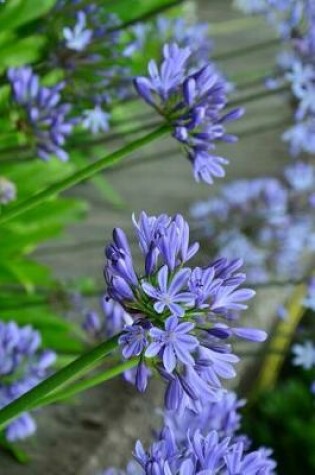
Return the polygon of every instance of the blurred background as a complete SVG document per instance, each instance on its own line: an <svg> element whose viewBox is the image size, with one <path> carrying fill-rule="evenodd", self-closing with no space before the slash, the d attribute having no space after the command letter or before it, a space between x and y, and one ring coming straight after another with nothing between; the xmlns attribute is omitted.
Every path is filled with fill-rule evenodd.
<svg viewBox="0 0 315 475"><path fill-rule="evenodd" d="M193 223L192 208L197 203L218 195L221 185L237 179L268 177L281 178L283 168L288 162L288 146L280 138L292 120L289 89L266 90L265 79L274 75L275 57L281 49L281 43L275 29L261 16L246 16L228 0L197 0L183 2L162 14L185 18L190 24L196 21L209 23L209 35L213 44L211 56L220 70L233 85L230 95L231 102L246 108L245 116L229 128L240 138L236 145L220 145L220 154L230 159L225 178L217 180L211 188L205 184L194 184L189 166L175 140L167 137L132 155L114 167L99 174L97 180L84 182L65 193L58 203L62 212L60 216L53 205L40 215L41 207L24 218L37 220L39 229L29 242L21 236L15 242L24 248L24 256L37 267L24 263L22 267L11 258L17 252L14 247L7 251L12 267L0 273L3 292L1 315L6 320L15 319L21 324L30 322L44 332L44 344L67 356L79 353L85 346L72 331L69 341L50 327L49 333L39 321L46 318L56 330L55 319L61 316L64 321L81 325L85 311L100 311L100 302L105 290L103 275L104 247L111 238L112 229L116 226L122 227L130 238L137 265L141 263L140 252L132 236L132 212L137 216L143 210L154 215L161 213L175 214L179 212L189 221ZM315 449L314 400L309 388L313 380L309 373L292 367L288 350L300 324L312 330L313 310L306 311L297 304L303 292L303 278L294 283L291 277L280 281L273 279L251 283L257 294L245 315L246 324L266 329L272 335L266 346L238 347L243 356L238 376L230 385L250 401L244 412L244 427L257 445L267 445L274 448L280 474L315 473ZM160 417L156 408L161 405L163 390L155 380L146 393L139 395L133 387L120 378L92 390L68 403L47 408L36 415L38 431L35 437L19 443L31 460L21 466L6 452L1 453L0 473L4 475L58 475L92 475L109 465L123 466L128 459L136 439L148 440ZM139 102L119 106L113 120L122 124L91 144L80 144L80 137L73 136L73 155L70 149L69 171L87 161L92 161L140 136L156 124L156 113ZM46 163L26 160L21 166L24 154L4 153L0 151L0 174L25 183L17 198L27 196L65 173L56 159ZM16 35L21 38L32 36L35 31L41 36L52 34L47 26L52 14L48 9L43 16L17 28ZM123 17L134 2L139 15L156 6L148 0L130 1L104 2L104 6L115 11L115 3ZM201 241L203 263L213 255L213 239L200 233L199 225L193 226L194 237ZM24 51L21 45L21 52L12 51L13 65L8 54L2 65L4 79L6 67L22 65ZM133 73L145 73L147 58L134 57ZM4 230L0 243L15 239L12 227ZM279 319L279 308L290 314L288 319ZM16 147L16 143L6 144L2 141L1 147ZM307 269L312 268L312 257L308 256ZM5 90L0 99L3 104L7 100ZM53 228L44 233L48 221ZM146 22L154 21L154 16L146 18ZM152 45L152 58L157 53ZM36 61L41 66L40 54Z"/></svg>

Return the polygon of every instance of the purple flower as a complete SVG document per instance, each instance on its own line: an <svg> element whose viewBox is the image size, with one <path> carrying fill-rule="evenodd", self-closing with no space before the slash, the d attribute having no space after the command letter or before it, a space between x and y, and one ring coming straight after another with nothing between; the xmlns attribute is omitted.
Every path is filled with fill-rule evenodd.
<svg viewBox="0 0 315 475"><path fill-rule="evenodd" d="M48 160L54 154L62 161L68 160L68 155L64 148L67 137L71 134L74 122L68 116L72 106L68 104L61 103L61 97L60 93L65 84L61 83L49 88L40 86L38 76L35 75L30 67L10 68L7 74L10 83L12 94L12 100L24 114L22 119L24 127L31 136L30 141L35 143L38 156L44 160Z"/></svg>
<svg viewBox="0 0 315 475"><path fill-rule="evenodd" d="M73 29L67 27L63 28L63 35L67 48L77 51L83 51L90 42L91 41L93 32L86 28L86 14L82 11L77 12L77 22Z"/></svg>
<svg viewBox="0 0 315 475"><path fill-rule="evenodd" d="M190 276L188 284L191 292L195 295L195 305L201 309L205 303L211 296L215 295L216 291L223 282L219 279L215 279L215 268L213 267L204 268L196 267L192 272Z"/></svg>
<svg viewBox="0 0 315 475"><path fill-rule="evenodd" d="M164 102L169 99L172 92L176 91L177 87L182 83L184 76L186 63L191 53L189 48L179 48L176 43L170 45L166 44L163 48L163 52L164 60L159 71L158 67L155 61L151 60L148 65L149 78L141 77L136 78L135 85L140 95L151 105L154 103L151 91L155 92Z"/></svg>
<svg viewBox="0 0 315 475"><path fill-rule="evenodd" d="M251 289L237 289L238 285L236 286L231 285L229 286L220 286L215 296L214 301L210 306L211 310L218 313L223 312L223 313L229 310L243 310L247 308L248 305L241 303L250 299L255 295L255 291Z"/></svg>
<svg viewBox="0 0 315 475"><path fill-rule="evenodd" d="M190 210L199 235L211 241L212 257L219 257L220 268L223 255L230 263L236 254L245 261L247 275L249 281L258 283L273 280L287 279L289 275L294 279L301 277L304 273L303 256L306 250L312 251L314 247L315 227L311 218L314 175L314 167L307 163L299 162L295 165L288 167L284 170L284 176L282 181L269 177L234 181L222 187L219 194L215 197L211 196L207 201L194 204ZM229 281L231 285L240 285L244 275L240 274ZM231 292L227 288L218 290L218 297L222 293ZM215 276L216 280L221 277L218 273Z"/></svg>
<svg viewBox="0 0 315 475"><path fill-rule="evenodd" d="M266 332L262 330L253 328L232 328L232 333L233 331L234 335L240 338L248 340L255 342L263 342L267 339L267 335L268 336Z"/></svg>
<svg viewBox="0 0 315 475"><path fill-rule="evenodd" d="M157 288L146 282L142 282L142 287L145 293L154 300L157 300L154 304L154 308L159 314L164 312L165 308L168 308L172 315L182 317L185 312L185 307L193 306L194 302L194 296L189 292L183 292L182 290L187 284L190 273L190 269L181 269L173 276L169 283L169 273L168 268L165 264L159 271L157 276L158 282L158 288Z"/></svg>
<svg viewBox="0 0 315 475"><path fill-rule="evenodd" d="M195 351L199 344L198 339L189 333L193 330L195 324L187 322L178 323L178 318L175 316L170 316L165 322L165 330L154 327L150 329L150 334L152 341L146 350L145 356L150 357L154 357L161 352L164 366L169 373L173 372L178 362L188 365L194 364L194 360L190 353Z"/></svg>
<svg viewBox="0 0 315 475"><path fill-rule="evenodd" d="M10 322L6 323L0 322L0 408L4 407L14 400L22 395L38 384L49 375L50 369L55 362L56 356L54 352L47 350L43 351L40 349L41 343L41 335L30 326L18 327L15 322ZM8 425L5 431L5 435L8 441L12 442L23 439L33 434L36 429L36 424L32 417L29 413L24 413Z"/></svg>
<svg viewBox="0 0 315 475"><path fill-rule="evenodd" d="M270 458L271 451L263 448L253 452L247 451L244 442L222 436L214 430L203 435L199 430L192 431L188 430L180 444L175 441L174 434L166 426L147 452L139 441L135 445L134 456L142 469L142 474L147 475L204 475L209 474L218 475L227 473L233 475L259 475L263 473L267 475L272 475L276 466L275 462Z"/></svg>
<svg viewBox="0 0 315 475"><path fill-rule="evenodd" d="M116 276L126 281L127 285L137 285L138 282L137 277L133 268L133 264L129 244L126 236L124 232L119 228L115 228L113 232L113 243L106 247L105 253L108 260L107 271L114 276Z"/></svg>
<svg viewBox="0 0 315 475"><path fill-rule="evenodd" d="M230 452L226 454L225 459L228 472L231 475L237 475L241 474L248 475L264 473L268 474L274 473L273 470L276 466L275 462L269 458L270 454L270 451L263 448L253 452L246 454L244 444L243 442L237 442L232 448Z"/></svg>
<svg viewBox="0 0 315 475"><path fill-rule="evenodd" d="M250 341L263 341L266 336L265 332L251 328L242 328L240 324L235 324L235 310L239 313L246 308L245 302L255 294L252 290L241 287L247 277L240 270L243 261L239 259L229 260L225 258L217 259L204 268L196 267L191 269L183 266L197 251L199 247L197 243L190 245L189 240L189 226L182 216L148 216L143 212L137 222L133 217L140 248L145 262L144 272L138 272L134 269L131 251L126 237L122 230L115 229L113 235L113 243L106 247L106 257L105 276L109 296L121 305L117 320L117 329L122 324L121 307L131 319L132 325L128 324L119 340L124 358L139 357L138 369L127 373L126 377L137 385L141 391L146 388L148 372L146 364L150 357L150 369L154 367L166 382L165 403L167 407L178 408L186 405L190 406L206 398L213 401L218 399L222 394L221 379L233 378L236 374L234 366L240 359L233 353L231 343L236 337Z"/></svg>
<svg viewBox="0 0 315 475"><path fill-rule="evenodd" d="M222 435L233 436L240 427L241 416L238 410L245 405L245 401L237 399L236 393L231 392L225 392L219 400L205 403L195 403L192 408L186 406L179 411L164 411L164 424L171 428L175 436L177 441L181 442L186 436L188 430L193 431L200 430L203 435L212 430L215 430Z"/></svg>
<svg viewBox="0 0 315 475"><path fill-rule="evenodd" d="M159 259L168 266L172 272L176 265L185 263L193 257L197 252L199 248L199 243L190 244L189 239L189 228L188 224L181 215L177 215L172 218L164 214L157 217L147 216L145 212L140 212L138 223L133 215L133 221L138 235L140 248L145 258L145 270L147 274L151 274L156 269Z"/></svg>
<svg viewBox="0 0 315 475"><path fill-rule="evenodd" d="M100 106L96 105L93 109L88 109L83 112L83 119L82 126L86 129L91 131L93 135L103 132L107 132L109 129L109 125L110 113L104 112Z"/></svg>
<svg viewBox="0 0 315 475"><path fill-rule="evenodd" d="M144 351L148 344L147 334L147 330L139 323L135 323L130 326L126 326L123 333L119 339L119 344L122 349L122 354L124 358L128 359L134 356L139 356Z"/></svg>
<svg viewBox="0 0 315 475"><path fill-rule="evenodd" d="M0 205L6 205L15 200L17 192L15 184L6 178L0 176Z"/></svg>
<svg viewBox="0 0 315 475"><path fill-rule="evenodd" d="M224 115L222 111L226 104L227 84L212 64L207 64L195 72L188 74L188 61L192 55L189 47L181 48L175 43L170 45L166 44L163 49L163 59L160 69L154 61L150 61L148 67L149 77L137 77L134 81L135 87L139 95L162 115L173 130L173 137L181 143L188 158L192 163L196 180L202 180L209 184L213 183L213 177L221 177L225 174L223 166L229 162L225 159L217 156L213 152L216 141L234 142L236 137L229 135L225 132L225 123L239 118L244 112L240 109L235 109Z"/></svg>
<svg viewBox="0 0 315 475"><path fill-rule="evenodd" d="M100 318L97 312L92 310L87 312L82 326L85 331L89 334L94 337L97 337L102 328L102 326Z"/></svg>
<svg viewBox="0 0 315 475"><path fill-rule="evenodd" d="M158 475L220 475L224 474L243 475L273 475L276 464L272 458L272 450L263 447L254 451L250 451L251 442L246 435L238 433L241 417L238 410L244 405L244 401L238 401L233 393L225 393L219 401L196 405L192 408L186 407L179 411L167 412L164 416L164 424L161 430L157 431L150 447L146 450L140 440L136 443L133 455L138 465L134 466L129 463L126 471L105 471L109 475L113 474L125 475L129 474Z"/></svg>
<svg viewBox="0 0 315 475"><path fill-rule="evenodd" d="M17 441L22 440L33 435L36 431L36 424L34 420L29 413L24 413L19 417L11 422L8 426L5 432L6 437L7 441L12 443Z"/></svg>

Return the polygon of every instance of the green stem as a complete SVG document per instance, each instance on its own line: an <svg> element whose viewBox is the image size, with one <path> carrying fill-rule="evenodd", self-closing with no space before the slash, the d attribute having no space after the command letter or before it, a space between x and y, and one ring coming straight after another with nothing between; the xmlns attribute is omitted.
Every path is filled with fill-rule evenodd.
<svg viewBox="0 0 315 475"><path fill-rule="evenodd" d="M32 405L29 409L34 409L38 407L43 407L63 400L68 399L84 391L109 380L121 374L125 371L134 368L138 363L139 359L135 358L124 362L114 367L108 369L88 379L75 383L68 387L63 390L55 392L45 397L39 401L36 405Z"/></svg>
<svg viewBox="0 0 315 475"><path fill-rule="evenodd" d="M0 412L0 430L4 428L11 421L24 412L37 405L40 401L50 394L79 376L83 374L106 356L117 348L118 344L118 335L102 343L88 352L84 354L62 369L54 374L14 401L5 407Z"/></svg>
<svg viewBox="0 0 315 475"><path fill-rule="evenodd" d="M108 29L108 33L125 29L138 23L141 23L149 20L153 18L167 10L173 8L182 4L186 0L173 0L168 3L156 7L134 18L123 23Z"/></svg>
<svg viewBox="0 0 315 475"><path fill-rule="evenodd" d="M144 147L153 141L161 137L169 131L169 126L163 124L163 126L155 130L144 137L138 139L116 151L93 163L88 165L79 171L64 179L39 192L18 204L2 214L0 217L0 225L36 207L45 201L81 182L91 177L102 170L108 168L133 152Z"/></svg>

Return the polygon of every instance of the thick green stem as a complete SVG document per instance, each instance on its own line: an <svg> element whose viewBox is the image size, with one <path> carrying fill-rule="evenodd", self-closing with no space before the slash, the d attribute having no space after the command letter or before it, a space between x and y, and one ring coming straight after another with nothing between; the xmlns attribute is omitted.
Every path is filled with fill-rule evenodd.
<svg viewBox="0 0 315 475"><path fill-rule="evenodd" d="M71 385L63 390L57 391L47 396L39 401L36 405L32 405L29 409L34 409L38 407L43 407L72 397L86 390L96 386L113 378L121 374L125 371L134 368L138 363L139 359L135 358L124 362L95 375L91 378L80 381Z"/></svg>
<svg viewBox="0 0 315 475"><path fill-rule="evenodd" d="M8 423L24 412L37 405L37 403L44 398L63 386L86 372L102 360L107 355L116 349L118 345L118 336L116 336L102 343L88 352L84 354L62 369L54 374L14 401L5 407L0 412L0 430L4 428Z"/></svg>
<svg viewBox="0 0 315 475"><path fill-rule="evenodd" d="M46 189L37 193L29 198L23 201L2 214L0 217L0 225L32 209L61 192L66 190L79 183L91 177L102 170L111 166L138 149L142 148L165 134L169 131L169 126L163 125L163 126L155 130L144 137L140 138L99 160L85 167L76 173L52 185Z"/></svg>

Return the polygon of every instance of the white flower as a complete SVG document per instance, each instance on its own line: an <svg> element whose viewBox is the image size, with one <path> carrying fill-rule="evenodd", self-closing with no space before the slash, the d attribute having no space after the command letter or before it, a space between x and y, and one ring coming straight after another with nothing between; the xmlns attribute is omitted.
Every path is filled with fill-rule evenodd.
<svg viewBox="0 0 315 475"><path fill-rule="evenodd" d="M315 348L312 342L310 341L306 341L303 345L301 344L297 344L293 345L292 350L294 357L292 361L292 363L296 366L300 366L304 368L304 369L308 369L312 368L315 364Z"/></svg>
<svg viewBox="0 0 315 475"><path fill-rule="evenodd" d="M292 83L292 89L297 98L302 98L304 95L304 91L307 86L313 81L315 76L315 72L312 66L308 65L304 66L300 61L295 61L292 66L292 68L290 72L286 74L287 79Z"/></svg>
<svg viewBox="0 0 315 475"><path fill-rule="evenodd" d="M82 124L84 128L90 130L92 134L96 134L101 131L105 132L109 130L109 122L110 114L103 111L101 107L97 105L94 109L86 110L84 113L84 118Z"/></svg>
<svg viewBox="0 0 315 475"><path fill-rule="evenodd" d="M0 206L1 204L5 205L16 199L16 195L17 193L15 184L4 177L0 177Z"/></svg>
<svg viewBox="0 0 315 475"><path fill-rule="evenodd" d="M88 29L85 29L86 25L86 16L84 12L80 11L77 16L77 22L73 29L67 27L63 28L63 36L66 41L66 46L70 49L77 51L83 51L90 42L92 37L92 31Z"/></svg>

